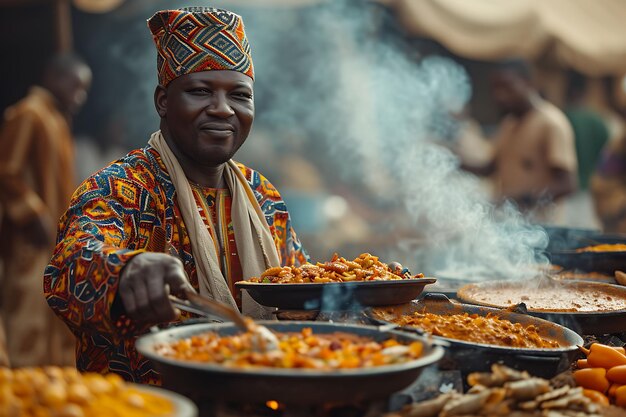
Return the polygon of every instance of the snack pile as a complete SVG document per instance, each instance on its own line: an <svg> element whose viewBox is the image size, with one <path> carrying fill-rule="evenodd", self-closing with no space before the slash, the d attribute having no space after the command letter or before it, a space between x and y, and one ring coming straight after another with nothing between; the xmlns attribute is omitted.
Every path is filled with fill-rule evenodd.
<svg viewBox="0 0 626 417"><path fill-rule="evenodd" d="M174 411L174 404L167 398L145 391L135 385L126 383L116 374L103 375L95 373L80 374L75 368L45 367L43 368L20 368L16 369L0 368L0 416L25 417L126 417L172 416Z"/></svg>

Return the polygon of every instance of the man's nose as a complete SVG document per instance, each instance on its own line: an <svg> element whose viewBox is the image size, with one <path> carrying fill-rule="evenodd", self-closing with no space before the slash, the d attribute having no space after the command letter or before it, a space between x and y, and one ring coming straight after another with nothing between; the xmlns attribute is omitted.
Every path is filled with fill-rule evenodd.
<svg viewBox="0 0 626 417"><path fill-rule="evenodd" d="M210 98L210 102L206 108L207 113L217 117L226 118L234 115L234 111L231 106L228 99L227 95L224 93L216 93Z"/></svg>

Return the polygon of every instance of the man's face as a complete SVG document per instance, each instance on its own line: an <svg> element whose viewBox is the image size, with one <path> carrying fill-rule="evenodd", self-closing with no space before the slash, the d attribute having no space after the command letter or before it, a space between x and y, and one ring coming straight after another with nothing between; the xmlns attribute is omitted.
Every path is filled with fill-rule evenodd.
<svg viewBox="0 0 626 417"><path fill-rule="evenodd" d="M76 114L86 101L92 80L92 72L87 66L81 65L77 65L59 74L55 81L54 92L62 107L71 114Z"/></svg>
<svg viewBox="0 0 626 417"><path fill-rule="evenodd" d="M498 107L506 113L516 112L525 105L528 98L528 82L518 75L511 71L497 71L492 74L490 79L492 96Z"/></svg>
<svg viewBox="0 0 626 417"><path fill-rule="evenodd" d="M239 72L227 70L214 70L191 73L181 76L170 82L165 91L157 92L156 102L159 113L166 124L170 138L184 158L202 166L217 166L229 160L245 141L250 131L254 117L253 82L251 78Z"/></svg>

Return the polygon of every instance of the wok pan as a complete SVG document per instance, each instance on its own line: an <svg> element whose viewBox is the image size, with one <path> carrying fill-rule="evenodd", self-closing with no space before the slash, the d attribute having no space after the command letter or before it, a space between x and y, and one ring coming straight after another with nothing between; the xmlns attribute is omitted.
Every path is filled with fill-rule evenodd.
<svg viewBox="0 0 626 417"><path fill-rule="evenodd" d="M577 252L576 250L580 248L601 244L622 244L626 243L626 235L622 234L603 234L598 231L581 229L555 228L546 228L551 241L546 249L546 254L552 264L561 266L567 270L577 270L591 272L604 272L612 275L614 271L626 268L626 252Z"/></svg>
<svg viewBox="0 0 626 417"><path fill-rule="evenodd" d="M296 369L275 369L269 368L239 369L197 362L187 362L165 357L157 353L157 346L206 332L213 332L225 336L237 333L238 329L229 323L209 324L196 324L177 327L142 336L136 342L137 350L152 361L162 376L164 387L189 397L197 403L209 401L223 402L234 401L253 403L263 403L269 400L275 400L285 404L299 406L326 403L345 403L386 398L393 393L402 390L416 380L423 368L438 361L444 355L441 346L433 346L422 336L395 331L383 331L373 326L310 322L291 322L259 321L265 326L277 332L298 332L305 327L311 328L314 334L345 332L371 338L378 341L392 338L406 343L418 340L424 342L424 352L420 358L405 363L369 368L327 371Z"/></svg>
<svg viewBox="0 0 626 417"><path fill-rule="evenodd" d="M239 289L247 290L252 298L261 305L288 310L324 310L329 311L348 310L365 306L377 306L401 304L408 302L418 297L422 292L425 286L436 282L435 278L419 278L412 279L377 281L365 281L334 283L260 283L241 281L235 284Z"/></svg>
<svg viewBox="0 0 626 417"><path fill-rule="evenodd" d="M578 345L583 345L583 339L571 330L551 322L527 315L499 309L452 302L442 294L427 294L423 299L400 306L373 308L366 310L365 315L376 324L392 323L393 318L417 312L426 312L439 315L461 314L466 313L484 316L488 314L526 326L534 325L541 336L559 342L560 348L518 348L471 342L437 336L432 337L437 340L444 340L449 345L444 358L438 366L443 369L458 369L465 375L474 372L485 372L490 370L491 364L498 362L519 370L527 370L533 375L549 378L568 369L578 352ZM405 326L400 330L422 334L423 332L419 327Z"/></svg>
<svg viewBox="0 0 626 417"><path fill-rule="evenodd" d="M525 304L520 303L522 309L526 309L529 315L545 319L565 326L583 335L599 335L613 333L621 333L626 331L626 309L609 311L585 312L575 312L553 311L527 309ZM458 290L457 297L460 301L476 305L499 308L506 308L511 306L491 304L477 300L474 294L489 291L496 292L502 288L522 285L507 281L494 281L465 285ZM588 291L602 291L621 298L626 298L626 287L608 284L582 281L576 282L563 282L545 278L538 283L536 290L540 292L543 285L551 286L556 284L566 292L578 289Z"/></svg>
<svg viewBox="0 0 626 417"><path fill-rule="evenodd" d="M578 252L575 250L564 250L554 252L547 254L550 260L554 265L559 265L568 270L578 270L590 272L602 272L612 274L617 270L624 270L626 267L626 251L587 252Z"/></svg>

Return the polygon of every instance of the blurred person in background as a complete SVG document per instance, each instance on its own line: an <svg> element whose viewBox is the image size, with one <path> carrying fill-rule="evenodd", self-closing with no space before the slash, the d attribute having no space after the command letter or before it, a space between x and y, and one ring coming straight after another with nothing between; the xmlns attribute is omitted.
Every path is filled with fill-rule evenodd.
<svg viewBox="0 0 626 417"><path fill-rule="evenodd" d="M81 58L71 54L61 54L53 57L45 66L40 85L32 87L25 98L6 110L0 135L0 203L3 209L0 246L2 261L0 315L5 326L9 356L12 366L59 365L74 365L75 341L62 322L49 310L43 297L41 277L55 245L55 225L69 202L76 185L74 175L74 150L70 124L71 118L85 102L92 78L91 69Z"/></svg>
<svg viewBox="0 0 626 417"><path fill-rule="evenodd" d="M574 192L577 186L577 162L573 131L565 115L556 107L540 97L533 85L529 66L525 61L512 60L497 64L490 76L491 90L494 101L504 115L493 140L493 144L489 163L481 167L466 167L472 172L492 176L496 201L513 200L524 213L532 220L545 223L558 223L558 213L555 205L564 197Z"/></svg>
<svg viewBox="0 0 626 417"><path fill-rule="evenodd" d="M598 164L602 150L609 140L609 131L600 114L587 105L585 101L587 93L587 77L574 70L570 70L567 76L566 107L564 112L570 123L574 132L576 152L578 165L578 179L579 191L565 200L566 224L571 227L598 228L600 223L595 213L589 190L589 185L592 175Z"/></svg>
<svg viewBox="0 0 626 417"><path fill-rule="evenodd" d="M277 189L261 173L231 160L247 138L254 120L254 72L249 44L241 17L226 10L200 7L191 8L159 11L149 19L148 26L156 46L158 81L154 94L154 106L160 118L160 129L153 133L144 148L134 150L91 176L80 185L59 225L59 243L44 276L44 289L50 307L66 322L78 339L77 368L82 371L115 372L127 380L157 384L161 379L148 360L135 350L135 339L151 326L191 317L188 313L175 311L168 297L170 293L185 297L185 292L197 291L255 318L274 316L234 286L236 281L260 275L269 267L303 264L308 258L292 227L289 213Z"/></svg>
<svg viewBox="0 0 626 417"><path fill-rule="evenodd" d="M599 164L591 179L590 187L596 212L601 221L603 231L609 233L626 233L626 134L622 133L622 137L607 144L604 149ZM626 108L620 107L614 102L612 106L614 112L626 118Z"/></svg>

